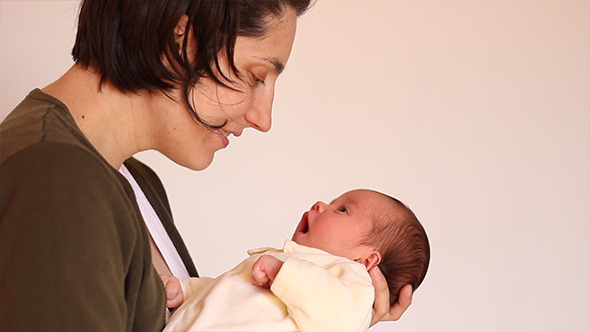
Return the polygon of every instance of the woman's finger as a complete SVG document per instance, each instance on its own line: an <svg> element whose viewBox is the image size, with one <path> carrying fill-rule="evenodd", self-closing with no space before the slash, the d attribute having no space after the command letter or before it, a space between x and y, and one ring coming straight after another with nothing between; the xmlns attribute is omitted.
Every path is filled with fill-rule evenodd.
<svg viewBox="0 0 590 332"><path fill-rule="evenodd" d="M392 321L396 321L401 318L401 317L411 304L412 300L412 285L406 285L400 290L397 302L392 306L387 314L383 319L384 320Z"/></svg>
<svg viewBox="0 0 590 332"><path fill-rule="evenodd" d="M388 286L386 280L383 275L379 268L376 266L369 270L373 285L375 289L375 298L373 306L373 314L370 326L372 326L381 320L390 313L390 307L389 298L390 298Z"/></svg>

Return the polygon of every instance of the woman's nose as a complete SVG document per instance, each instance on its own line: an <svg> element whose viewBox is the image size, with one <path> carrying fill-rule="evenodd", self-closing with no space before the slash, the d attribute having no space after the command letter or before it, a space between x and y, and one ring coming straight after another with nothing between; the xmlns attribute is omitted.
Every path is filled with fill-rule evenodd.
<svg viewBox="0 0 590 332"><path fill-rule="evenodd" d="M318 201L312 206L312 210L318 212L319 214L323 213L326 209L326 204L320 201Z"/></svg>
<svg viewBox="0 0 590 332"><path fill-rule="evenodd" d="M272 113L272 107L274 95L274 91L265 91L264 93L258 96L254 97L253 101L245 115L245 119L253 128L258 130L262 132L267 132L271 129L272 119L271 115Z"/></svg>

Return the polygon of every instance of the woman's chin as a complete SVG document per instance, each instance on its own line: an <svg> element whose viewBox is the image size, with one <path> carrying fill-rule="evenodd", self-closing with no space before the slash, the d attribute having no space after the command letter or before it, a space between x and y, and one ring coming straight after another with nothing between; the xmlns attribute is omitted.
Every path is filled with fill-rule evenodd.
<svg viewBox="0 0 590 332"><path fill-rule="evenodd" d="M205 156L199 155L199 158L193 159L189 158L185 158L184 160L177 161L179 160L170 159L174 162L182 166L192 170L195 171L201 171L207 168L212 164L214 157L214 153L211 153L210 156Z"/></svg>

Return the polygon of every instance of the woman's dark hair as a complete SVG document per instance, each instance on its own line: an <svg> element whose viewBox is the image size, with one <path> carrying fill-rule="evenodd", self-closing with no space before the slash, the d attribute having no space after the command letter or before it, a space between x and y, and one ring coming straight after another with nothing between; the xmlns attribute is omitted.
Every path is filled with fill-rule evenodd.
<svg viewBox="0 0 590 332"><path fill-rule="evenodd" d="M100 73L101 85L108 81L120 91L134 93L144 90L151 92L161 91L167 94L173 87L180 86L183 91L183 101L195 119L207 127L217 128L204 122L192 108L189 102L189 88L198 83L202 77L209 77L219 84L226 86L231 80L223 74L219 67L218 52L223 51L227 56L231 72L237 77L241 77L233 62L235 41L238 36L260 37L265 35L269 28L268 23L273 16L280 18L288 7L293 8L299 17L309 8L311 0L82 0L80 10L76 40L72 52L73 59L86 68L91 67ZM189 58L187 53L188 33L185 33L180 53L175 38L175 29L184 14L188 17L187 30L192 27L197 46L195 59ZM167 68L163 62L163 57L172 68Z"/></svg>
<svg viewBox="0 0 590 332"><path fill-rule="evenodd" d="M387 281L389 289L391 306L397 301L400 289L407 284L411 284L414 292L424 280L429 265L430 257L430 247L428 238L424 229L412 211L403 203L397 199L387 195L381 194L389 199L392 205L379 211L373 211L373 226L371 231L364 236L364 243L378 249L383 256L379 266Z"/></svg>

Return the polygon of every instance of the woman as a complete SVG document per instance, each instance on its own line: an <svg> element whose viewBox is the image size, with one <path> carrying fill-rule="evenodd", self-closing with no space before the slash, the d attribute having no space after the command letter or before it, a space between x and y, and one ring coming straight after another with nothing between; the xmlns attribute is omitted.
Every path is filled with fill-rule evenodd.
<svg viewBox="0 0 590 332"><path fill-rule="evenodd" d="M271 111L275 82L287 62L294 39L297 19L309 7L309 0L166 0L84 0L81 6L76 42L72 53L76 64L60 78L41 90L35 90L0 124L0 330L58 330L153 331L162 329L165 318L165 294L157 273L173 274L179 277L197 276L196 269L172 221L164 190L156 175L132 156L139 151L156 149L178 164L198 171L208 167L216 151L229 145L229 134L238 137L247 126L267 132L271 125ZM373 322L383 319L398 319L411 302L411 289L407 286L397 305L389 308L387 286L378 268L371 271L376 291Z"/></svg>

